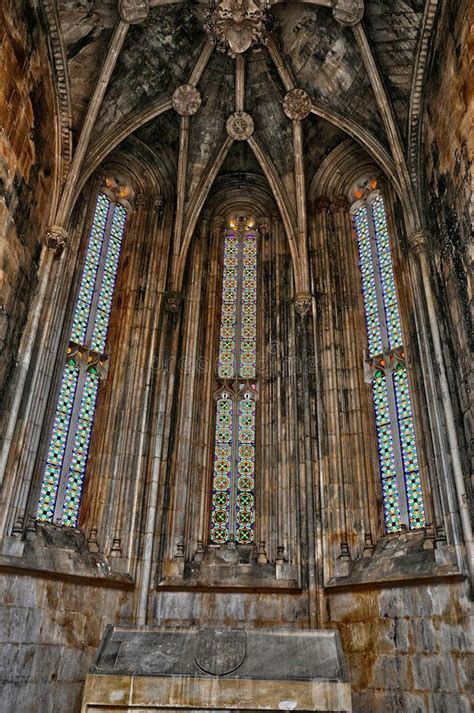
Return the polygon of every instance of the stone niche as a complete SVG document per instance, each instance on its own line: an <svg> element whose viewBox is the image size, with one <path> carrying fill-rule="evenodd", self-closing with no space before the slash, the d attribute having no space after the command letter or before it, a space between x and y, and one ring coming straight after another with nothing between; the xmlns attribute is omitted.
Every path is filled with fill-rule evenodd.
<svg viewBox="0 0 474 713"><path fill-rule="evenodd" d="M135 628L110 626L106 630L95 663L87 676L81 713L172 710L255 711L260 710L277 711L282 710L347 712L352 711L350 690L338 632L328 631L245 630L236 628L152 627Z"/></svg>

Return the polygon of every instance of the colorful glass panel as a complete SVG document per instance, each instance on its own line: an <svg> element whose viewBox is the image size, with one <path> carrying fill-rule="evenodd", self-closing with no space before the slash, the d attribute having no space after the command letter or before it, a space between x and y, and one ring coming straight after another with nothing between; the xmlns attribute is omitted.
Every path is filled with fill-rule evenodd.
<svg viewBox="0 0 474 713"><path fill-rule="evenodd" d="M246 234L243 238L243 259L241 305L240 334L240 376L247 378L255 378L256 372L256 309L257 287L256 275L257 269L257 248L255 234Z"/></svg>
<svg viewBox="0 0 474 713"><path fill-rule="evenodd" d="M375 272L373 263L371 241L367 210L365 206L361 206L354 215L354 221L358 243L365 314L368 342L368 350L369 356L374 356L383 352L382 341L382 334L379 314Z"/></svg>
<svg viewBox="0 0 474 713"><path fill-rule="evenodd" d="M399 364L393 374L393 381L394 385L403 465L410 523L412 529L425 527L425 517L422 488L419 470L417 451L416 447L414 426L407 374L405 365Z"/></svg>
<svg viewBox="0 0 474 713"><path fill-rule="evenodd" d="M79 344L85 344L86 337L94 291L96 287L96 278L100 261L110 202L105 194L100 193L98 197L87 248L84 268L74 314L71 336L71 340Z"/></svg>
<svg viewBox="0 0 474 713"><path fill-rule="evenodd" d="M227 234L225 238L224 251L224 260L222 286L222 303L218 371L218 375L222 378L232 378L235 374L236 325L237 317L238 275L239 263L239 241L237 236L233 234Z"/></svg>
<svg viewBox="0 0 474 713"><path fill-rule="evenodd" d="M218 398L216 408L216 419L214 457L213 480L211 514L211 541L217 544L228 542L230 535L230 512L233 471L233 435L234 405L232 396L226 392Z"/></svg>
<svg viewBox="0 0 474 713"><path fill-rule="evenodd" d="M53 431L48 450L37 512L37 519L41 521L52 521L54 513L57 494L65 452L69 428L77 386L79 371L75 361L71 358L64 368L53 426Z"/></svg>
<svg viewBox="0 0 474 713"><path fill-rule="evenodd" d="M77 523L83 483L86 468L97 395L99 384L99 376L95 368L91 368L87 373L85 381L79 414L79 419L75 433L71 460L67 480L61 519L61 523L65 525L75 527Z"/></svg>
<svg viewBox="0 0 474 713"><path fill-rule="evenodd" d="M380 472L382 483L382 490L385 524L387 532L398 532L401 526L399 497L393 436L391 422L389 400L387 388L386 375L381 371L377 371L372 385L377 433L377 438Z"/></svg>
<svg viewBox="0 0 474 713"><path fill-rule="evenodd" d="M375 231L377 251L387 331L388 336L389 348L393 349L402 345L403 341L395 284L391 252L384 204L382 196L379 193L371 203L371 208Z"/></svg>
<svg viewBox="0 0 474 713"><path fill-rule="evenodd" d="M115 205L109 239L107 245L104 268L99 294L97 308L95 318L91 346L93 350L103 353L105 346L116 277L122 241L127 214L125 209L120 205Z"/></svg>
<svg viewBox="0 0 474 713"><path fill-rule="evenodd" d="M251 394L247 393L239 401L238 426L237 486L236 491L236 541L243 544L251 543L254 539L254 512L255 468L255 419L256 403Z"/></svg>

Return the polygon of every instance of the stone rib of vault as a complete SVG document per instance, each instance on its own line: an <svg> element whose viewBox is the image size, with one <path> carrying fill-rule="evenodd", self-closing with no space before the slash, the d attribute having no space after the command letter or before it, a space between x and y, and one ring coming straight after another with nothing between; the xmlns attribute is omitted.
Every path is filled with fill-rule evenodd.
<svg viewBox="0 0 474 713"><path fill-rule="evenodd" d="M154 627L135 628L109 626L105 632L96 661L87 677L83 700L82 713L100 710L131 711L137 708L153 710L244 710L351 711L351 694L338 633L334 631L298 631L179 627L172 628Z"/></svg>

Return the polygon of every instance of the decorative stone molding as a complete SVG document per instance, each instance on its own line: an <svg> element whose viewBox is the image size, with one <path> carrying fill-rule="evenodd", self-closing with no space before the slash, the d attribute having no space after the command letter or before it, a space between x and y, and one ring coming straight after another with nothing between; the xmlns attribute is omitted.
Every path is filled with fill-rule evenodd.
<svg viewBox="0 0 474 713"><path fill-rule="evenodd" d="M415 255L419 255L428 252L428 248L429 244L430 236L429 232L425 230L419 230L409 236L408 241L410 248Z"/></svg>
<svg viewBox="0 0 474 713"><path fill-rule="evenodd" d="M123 21L129 24L138 24L144 21L147 17L149 13L149 0L118 0L118 11L120 16Z"/></svg>
<svg viewBox="0 0 474 713"><path fill-rule="evenodd" d="M283 100L283 110L287 117L293 120L303 120L308 116L311 110L312 104L311 98L305 90L298 88L294 88L287 92Z"/></svg>
<svg viewBox="0 0 474 713"><path fill-rule="evenodd" d="M336 212L339 211L348 211L349 205L348 200L346 196L341 195L336 197L331 204L331 209Z"/></svg>
<svg viewBox="0 0 474 713"><path fill-rule="evenodd" d="M304 316L310 312L312 301L312 295L309 293L300 293L294 296L294 306L296 311L299 315Z"/></svg>
<svg viewBox="0 0 474 713"><path fill-rule="evenodd" d="M199 91L195 86L188 84L178 86L173 94L172 99L173 107L178 114L182 116L190 116L196 114L201 105L201 96Z"/></svg>
<svg viewBox="0 0 474 713"><path fill-rule="evenodd" d="M168 312L175 314L179 313L181 309L182 304L183 300L183 296L181 293L174 291L169 291L164 294L164 309Z"/></svg>
<svg viewBox="0 0 474 713"><path fill-rule="evenodd" d="M220 52L226 52L232 57L243 53L252 46L266 43L265 28L266 18L265 14L268 6L267 0L219 0L210 11L204 26L211 40Z"/></svg>
<svg viewBox="0 0 474 713"><path fill-rule="evenodd" d="M67 231L63 227L54 225L47 229L44 238L44 244L49 248L53 250L57 251L61 249L65 246L68 236Z"/></svg>
<svg viewBox="0 0 474 713"><path fill-rule="evenodd" d="M363 0L336 0L336 4L333 10L334 18L341 24L351 26L358 24L362 19L364 12L364 4Z"/></svg>
<svg viewBox="0 0 474 713"><path fill-rule="evenodd" d="M226 129L229 136L236 140L246 140L251 137L254 131L254 123L252 117L245 112L237 111L230 115L226 123Z"/></svg>
<svg viewBox="0 0 474 713"><path fill-rule="evenodd" d="M267 237L270 231L270 222L269 218L265 217L260 217L257 224L259 229L260 233L264 238Z"/></svg>

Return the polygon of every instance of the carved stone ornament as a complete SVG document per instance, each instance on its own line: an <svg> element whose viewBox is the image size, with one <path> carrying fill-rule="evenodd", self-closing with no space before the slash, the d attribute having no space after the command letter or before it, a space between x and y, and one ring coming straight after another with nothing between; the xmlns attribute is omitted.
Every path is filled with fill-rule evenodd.
<svg viewBox="0 0 474 713"><path fill-rule="evenodd" d="M144 21L147 17L149 13L149 0L118 0L118 9L121 19L128 24L138 24Z"/></svg>
<svg viewBox="0 0 474 713"><path fill-rule="evenodd" d="M180 292L170 291L164 294L164 307L166 311L176 314L180 311L183 299L183 296Z"/></svg>
<svg viewBox="0 0 474 713"><path fill-rule="evenodd" d="M427 252L429 243L430 235L428 231L424 230L419 230L409 236L408 241L410 248L415 255L419 255Z"/></svg>
<svg viewBox="0 0 474 713"><path fill-rule="evenodd" d="M201 105L201 96L199 90L192 85L185 84L178 87L174 92L172 98L173 109L182 116L190 116L196 114Z"/></svg>
<svg viewBox="0 0 474 713"><path fill-rule="evenodd" d="M267 0L219 0L209 14L204 27L210 38L216 45L219 51L226 52L232 57L245 52L251 45L265 44L265 25L266 19L265 12L268 6Z"/></svg>
<svg viewBox="0 0 474 713"><path fill-rule="evenodd" d="M55 250L59 250L65 246L68 235L67 231L62 227L54 225L47 229L45 234L44 241L45 245L49 248Z"/></svg>
<svg viewBox="0 0 474 713"><path fill-rule="evenodd" d="M351 26L358 24L362 19L364 12L364 4L363 0L337 0L335 7L333 9L334 18L341 24Z"/></svg>
<svg viewBox="0 0 474 713"><path fill-rule="evenodd" d="M229 136L236 140L245 140L252 136L254 129L254 123L252 117L247 113L238 111L230 115L226 123L226 129Z"/></svg>
<svg viewBox="0 0 474 713"><path fill-rule="evenodd" d="M312 302L312 295L309 293L300 293L294 296L294 303L295 309L297 313L303 316L307 314L310 310Z"/></svg>
<svg viewBox="0 0 474 713"><path fill-rule="evenodd" d="M312 104L310 96L304 89L294 88L287 92L283 101L283 110L287 117L293 120L303 120L308 116L311 110Z"/></svg>
<svg viewBox="0 0 474 713"><path fill-rule="evenodd" d="M246 655L246 632L242 630L237 630L220 629L216 630L203 630L198 633L195 654L195 662L200 669L212 675L219 676L228 674L239 668L245 659Z"/></svg>

